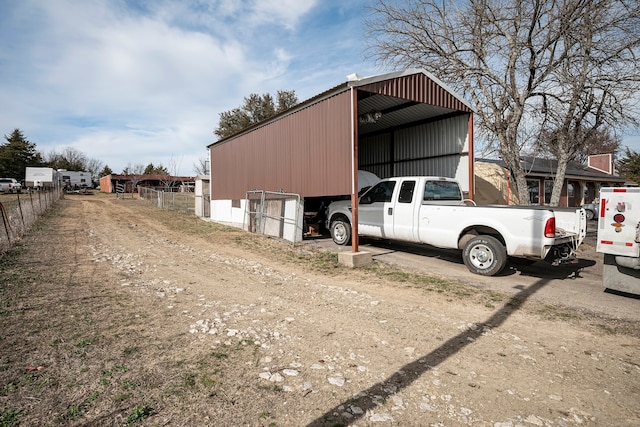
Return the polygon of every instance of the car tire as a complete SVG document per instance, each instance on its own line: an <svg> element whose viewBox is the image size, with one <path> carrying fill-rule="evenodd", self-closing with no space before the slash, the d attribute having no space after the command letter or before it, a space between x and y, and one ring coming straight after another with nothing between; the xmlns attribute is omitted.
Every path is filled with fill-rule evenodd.
<svg viewBox="0 0 640 427"><path fill-rule="evenodd" d="M331 222L330 232L333 240L337 245L344 246L350 244L351 240L351 226L349 222L346 218L339 218Z"/></svg>
<svg viewBox="0 0 640 427"><path fill-rule="evenodd" d="M507 261L506 249L502 243L492 236L481 235L473 238L467 242L463 251L463 262L472 273L487 276L493 276L498 274L505 268Z"/></svg>
<svg viewBox="0 0 640 427"><path fill-rule="evenodd" d="M586 216L587 220L592 220L596 219L596 217L595 212L589 209L587 209L586 212Z"/></svg>

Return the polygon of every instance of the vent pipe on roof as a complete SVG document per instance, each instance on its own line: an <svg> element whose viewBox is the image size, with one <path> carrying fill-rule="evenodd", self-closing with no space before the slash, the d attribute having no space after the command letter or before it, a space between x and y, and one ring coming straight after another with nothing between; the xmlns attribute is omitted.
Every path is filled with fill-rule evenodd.
<svg viewBox="0 0 640 427"><path fill-rule="evenodd" d="M351 82L352 81L357 81L362 79L362 76L361 76L356 73L352 73L352 74L347 75L347 81Z"/></svg>

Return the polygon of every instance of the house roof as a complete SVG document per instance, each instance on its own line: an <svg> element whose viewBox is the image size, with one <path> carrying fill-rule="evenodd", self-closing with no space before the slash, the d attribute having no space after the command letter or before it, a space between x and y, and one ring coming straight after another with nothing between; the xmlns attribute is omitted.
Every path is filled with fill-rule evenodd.
<svg viewBox="0 0 640 427"><path fill-rule="evenodd" d="M578 179L590 181L598 181L617 182L624 183L626 179L619 176L605 173L577 162L568 162L565 177L567 179ZM552 177L556 174L558 163L557 159L546 159L527 156L520 156L521 166L528 177ZM493 163L506 168L504 160L485 159L477 159L478 162Z"/></svg>

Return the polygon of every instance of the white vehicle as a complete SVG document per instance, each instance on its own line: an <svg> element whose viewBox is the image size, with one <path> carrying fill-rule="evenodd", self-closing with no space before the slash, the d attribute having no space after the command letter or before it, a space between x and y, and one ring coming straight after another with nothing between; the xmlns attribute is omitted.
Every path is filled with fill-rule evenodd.
<svg viewBox="0 0 640 427"><path fill-rule="evenodd" d="M583 208L558 208L518 206L476 206L470 201L463 200L459 184L451 178L421 176L384 179L364 193L359 199L358 212L358 234L364 236L427 244L435 247L463 250L463 260L468 269L477 274L491 276L500 273L506 265L508 256L537 260L544 259L555 264L575 260L575 251L582 242L586 234L586 217ZM327 214L327 226L336 245L348 245L351 240L352 208L350 200L343 200L330 203Z"/></svg>
<svg viewBox="0 0 640 427"><path fill-rule="evenodd" d="M596 250L604 254L603 277L604 288L633 294L640 295L640 188L622 187L606 187L600 189L600 210L598 224Z"/></svg>
<svg viewBox="0 0 640 427"><path fill-rule="evenodd" d="M70 171L59 169L58 172L62 185L66 190L76 190L90 188L93 186L90 172L82 171Z"/></svg>
<svg viewBox="0 0 640 427"><path fill-rule="evenodd" d="M598 218L599 211L600 207L599 208L599 203L588 203L590 204L585 204L581 206L585 209L586 215L588 220L597 220Z"/></svg>
<svg viewBox="0 0 640 427"><path fill-rule="evenodd" d="M26 167L25 172L25 187L35 189L41 189L55 187L59 184L57 182L58 180L57 172L55 169L46 167Z"/></svg>
<svg viewBox="0 0 640 427"><path fill-rule="evenodd" d="M15 193L21 193L22 186L16 179L12 178L0 178L0 192Z"/></svg>

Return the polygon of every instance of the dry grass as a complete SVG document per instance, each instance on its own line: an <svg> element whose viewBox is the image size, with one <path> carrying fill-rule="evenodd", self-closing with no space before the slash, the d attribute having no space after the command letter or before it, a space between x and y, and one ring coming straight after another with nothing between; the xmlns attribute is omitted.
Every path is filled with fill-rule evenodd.
<svg viewBox="0 0 640 427"><path fill-rule="evenodd" d="M184 425L213 424L220 416L233 425L274 425L275 413L283 401L283 390L276 385L266 386L252 374L260 356L253 343L243 342L221 348L193 345L193 336L165 326L176 320L146 296L122 290L122 277L106 263L95 263L79 255L81 234L68 219L63 202L34 227L23 241L0 259L0 427L23 425ZM383 281L394 286L406 286L488 306L503 304L506 297L498 293L478 290L445 280L412 274L380 264L362 271L349 270L339 265L335 254L291 247L271 239L249 235L239 230L205 222L188 215L141 206L147 219L184 234L201 237L218 245L233 245L283 262L296 264L325 275L348 274L366 281ZM569 322L585 322L589 314L546 308L541 312L544 317L550 313ZM637 331L635 325L617 324L609 333ZM597 318L596 326L605 323Z"/></svg>
<svg viewBox="0 0 640 427"><path fill-rule="evenodd" d="M163 333L163 324L172 321L158 312L154 303L121 290L119 281L105 264L78 262L77 253L60 241L73 242L76 231L60 223L65 219L62 211L54 209L29 237L0 260L0 316L3 326L0 337L0 426L27 425L121 425L143 423L149 418L160 424L197 424L194 420L215 419L217 415L234 411L253 417L256 413L268 414L269 398L281 394L277 389L260 389L254 378L247 378L243 372L247 362L255 365L255 348L243 343L215 353L206 347L191 347L192 340L189 334L170 335ZM264 396L263 403L253 401L251 407L236 397L250 387ZM35 249L56 240L58 250L45 251L35 258ZM161 407L163 415L160 419L153 417ZM193 222L194 227L201 227L203 222ZM159 219L168 217L159 211ZM189 220L175 215L175 220Z"/></svg>

